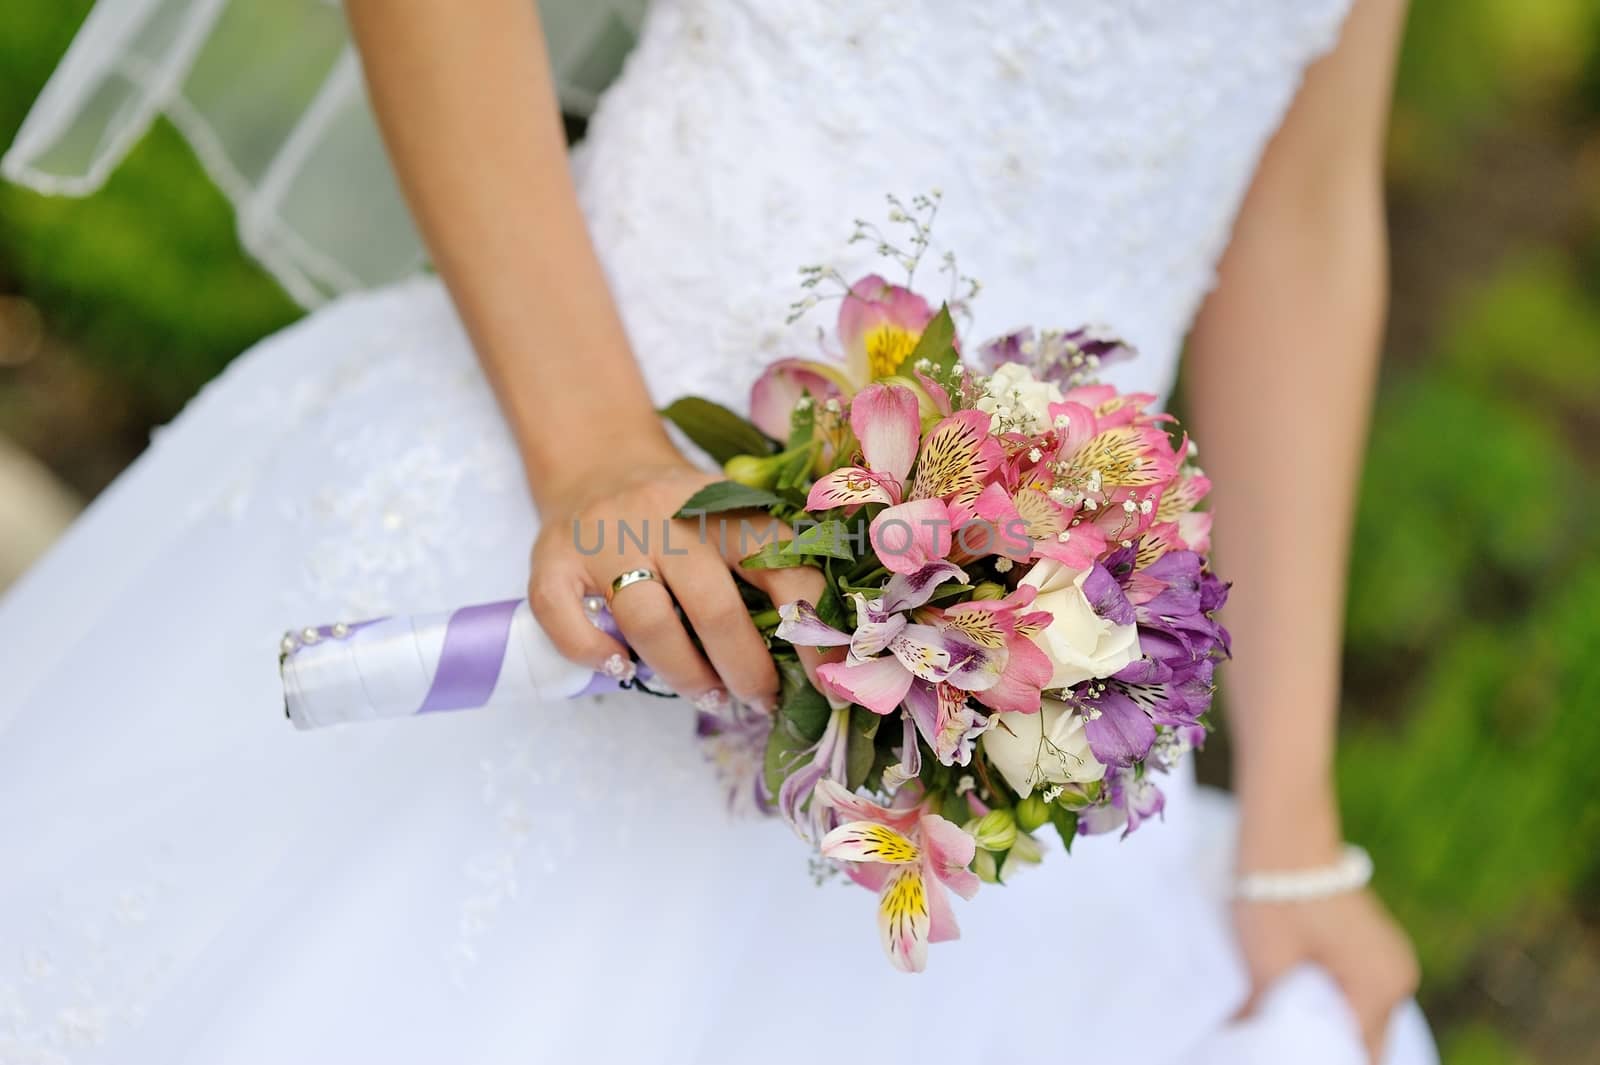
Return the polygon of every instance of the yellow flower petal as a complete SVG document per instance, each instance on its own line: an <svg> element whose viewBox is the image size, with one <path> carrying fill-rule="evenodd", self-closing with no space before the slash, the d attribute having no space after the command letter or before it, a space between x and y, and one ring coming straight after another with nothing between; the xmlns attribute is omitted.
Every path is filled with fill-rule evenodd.
<svg viewBox="0 0 1600 1065"><path fill-rule="evenodd" d="M920 851L910 839L892 828L877 822L861 820L842 825L827 834L820 843L821 853L826 857L844 861L869 862L896 865L915 863L920 859Z"/></svg>
<svg viewBox="0 0 1600 1065"><path fill-rule="evenodd" d="M931 920L925 884L920 865L899 868L885 885L880 899L879 926L884 948L892 964L903 971L920 972L925 966Z"/></svg>
<svg viewBox="0 0 1600 1065"><path fill-rule="evenodd" d="M920 335L892 325L884 324L871 329L864 338L867 352L869 371L873 381L896 374L916 346Z"/></svg>

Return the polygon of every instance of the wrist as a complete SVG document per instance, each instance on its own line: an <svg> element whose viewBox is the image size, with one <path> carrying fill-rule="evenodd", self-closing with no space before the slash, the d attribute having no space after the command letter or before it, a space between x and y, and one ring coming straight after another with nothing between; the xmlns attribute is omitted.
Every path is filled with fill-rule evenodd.
<svg viewBox="0 0 1600 1065"><path fill-rule="evenodd" d="M1344 842L1335 789L1330 781L1271 782L1248 779L1240 782L1237 792L1240 815L1237 866L1241 871L1265 869L1294 869L1321 866L1337 860L1343 851Z"/></svg>
<svg viewBox="0 0 1600 1065"><path fill-rule="evenodd" d="M596 448L574 447L570 437L541 444L523 444L523 463L535 504L542 514L552 514L603 491L639 477L643 471L684 465L685 460L652 412L648 421L637 421L605 435L604 445Z"/></svg>

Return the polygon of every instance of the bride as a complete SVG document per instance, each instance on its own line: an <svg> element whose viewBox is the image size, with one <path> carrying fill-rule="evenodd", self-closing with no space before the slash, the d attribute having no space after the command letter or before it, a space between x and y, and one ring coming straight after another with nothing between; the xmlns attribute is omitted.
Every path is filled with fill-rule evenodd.
<svg viewBox="0 0 1600 1065"><path fill-rule="evenodd" d="M527 0L478 0L470 11L425 0L346 0L346 12L389 154L438 273L339 299L237 360L105 495L0 607L0 945L0 1062L414 1062L1105 1059L1182 1064L1433 1062L1409 943L1364 889L1287 903L1229 903L1233 876L1313 873L1336 860L1343 845L1331 773L1346 541L1385 298L1379 164L1403 0L991 0L987 4L661 0L569 160L535 6ZM637 566L659 575L616 598L622 632L670 685L694 698L770 702L778 682L720 555L583 555L573 523L662 521L707 475L662 427L655 408L686 393L741 407L764 361L814 350L813 321L783 326L797 265L822 261L865 273L871 254L843 242L855 217L878 218L885 193L941 188L937 239L984 283L970 336L1027 324L1110 323L1142 352L1106 379L1166 396L1187 345L1187 407L1215 485L1219 568L1235 582L1227 613L1238 656L1228 673L1236 804L1175 773L1163 820L1122 841L1097 836L961 911L965 935L914 978L882 963L861 892L806 876L807 852L778 823L733 819L694 745L691 703L628 696L295 734L283 721L273 660L279 633L293 624L499 600L525 584L548 636L571 660L600 669L619 646L587 624L579 600ZM669 589L704 642L703 657L671 609ZM400 238L372 228L363 248Z"/></svg>

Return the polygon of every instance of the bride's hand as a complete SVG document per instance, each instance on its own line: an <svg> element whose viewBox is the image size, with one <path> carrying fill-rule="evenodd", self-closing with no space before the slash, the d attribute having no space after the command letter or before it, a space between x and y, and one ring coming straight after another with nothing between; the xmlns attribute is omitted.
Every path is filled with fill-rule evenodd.
<svg viewBox="0 0 1600 1065"><path fill-rule="evenodd" d="M1300 962L1314 962L1326 970L1341 987L1359 1023L1371 1062L1381 1062L1387 1028L1394 1008L1416 993L1419 977L1418 961L1408 937L1372 891L1358 891L1314 901L1234 903L1234 923L1253 987L1247 1012L1272 983Z"/></svg>
<svg viewBox="0 0 1600 1065"><path fill-rule="evenodd" d="M823 589L822 575L812 568L742 570L738 560L758 548L758 535L787 535L787 528L767 529L773 522L766 514L733 512L700 520L671 517L695 492L720 478L695 467L669 446L647 451L643 457L613 455L567 474L560 485L540 492L541 529L533 547L529 595L534 615L564 657L597 670L618 669L627 660L625 648L589 623L581 605L584 595L608 593L616 576L634 569L653 570L658 579L632 583L615 594L609 608L628 643L668 687L685 696L714 703L727 694L751 704L773 708L780 685L774 663L741 598L734 571L779 604L801 598L815 600ZM689 628L699 637L704 654L691 641ZM674 599L687 619L688 627L674 610Z"/></svg>

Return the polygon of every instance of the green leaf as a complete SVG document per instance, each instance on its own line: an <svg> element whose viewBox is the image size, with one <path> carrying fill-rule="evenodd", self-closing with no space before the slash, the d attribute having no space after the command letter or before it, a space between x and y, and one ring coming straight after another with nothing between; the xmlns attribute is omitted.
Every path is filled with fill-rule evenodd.
<svg viewBox="0 0 1600 1065"><path fill-rule="evenodd" d="M787 443L788 449L795 449L810 442L813 435L815 420L815 401L810 403L798 404L791 414L790 431ZM802 393L803 398L811 398L811 393L807 390Z"/></svg>
<svg viewBox="0 0 1600 1065"><path fill-rule="evenodd" d="M847 632L852 631L856 628L853 612L846 609L839 595L832 586L828 586L816 604L819 616L828 625Z"/></svg>
<svg viewBox="0 0 1600 1065"><path fill-rule="evenodd" d="M776 796L785 779L804 765L813 755L813 748L826 729L831 710L825 698L810 685L797 659L785 656L776 659L780 672L780 707L764 753L763 772L769 794Z"/></svg>
<svg viewBox="0 0 1600 1065"><path fill-rule="evenodd" d="M801 488L807 479L814 457L814 448L801 446L796 448L780 466L776 484L779 489Z"/></svg>
<svg viewBox="0 0 1600 1065"><path fill-rule="evenodd" d="M726 407L700 397L682 397L659 411L720 465L739 455L768 455L774 450L774 444L750 422Z"/></svg>
<svg viewBox="0 0 1600 1065"><path fill-rule="evenodd" d="M861 706L853 706L851 710L850 727L847 739L846 758L846 786L852 790L860 787L867 779L875 759L875 738L883 717Z"/></svg>
<svg viewBox="0 0 1600 1065"><path fill-rule="evenodd" d="M765 569L788 568L800 565L819 565L818 559L835 558L850 562L854 557L852 546L856 538L856 531L837 519L806 528L791 540L765 544L761 549L742 560L741 565L748 569Z"/></svg>
<svg viewBox="0 0 1600 1065"><path fill-rule="evenodd" d="M1049 812L1050 821L1060 837L1067 852L1070 852L1077 833L1078 815L1055 803L1050 803Z"/></svg>
<svg viewBox="0 0 1600 1065"><path fill-rule="evenodd" d="M763 509L782 503L781 498L767 491L730 481L720 481L704 487L691 496L674 515L675 519L691 518L706 514L743 509Z"/></svg>
<svg viewBox="0 0 1600 1065"><path fill-rule="evenodd" d="M833 519L805 529L786 545L785 549L793 554L823 556L849 561L853 560L855 556L853 544L858 540L857 532L841 520Z"/></svg>
<svg viewBox="0 0 1600 1065"><path fill-rule="evenodd" d="M777 796L785 779L806 763L812 756L813 741L801 734L793 722L780 716L770 732L764 755L763 772L768 794Z"/></svg>
<svg viewBox="0 0 1600 1065"><path fill-rule="evenodd" d="M944 793L940 801L940 812L943 817L959 826L965 824L972 816L971 809L964 797L958 795L952 790Z"/></svg>
<svg viewBox="0 0 1600 1065"><path fill-rule="evenodd" d="M782 719L791 723L800 735L814 743L821 739L832 710L825 697L811 685L798 659L786 656L778 660L780 671L780 701L779 714Z"/></svg>
<svg viewBox="0 0 1600 1065"><path fill-rule="evenodd" d="M821 567L816 558L787 551L785 542L766 543L762 548L741 560L740 565L746 569L778 569L805 566Z"/></svg>
<svg viewBox="0 0 1600 1065"><path fill-rule="evenodd" d="M954 345L955 327L947 305L943 305L924 329L918 342L905 363L909 367L915 367L920 360L927 359L939 372L949 372L960 360Z"/></svg>
<svg viewBox="0 0 1600 1065"><path fill-rule="evenodd" d="M888 767L899 763L900 759L896 756L894 746L880 743L875 745L875 758L865 781L865 787L870 791L881 791L883 787L883 774Z"/></svg>

